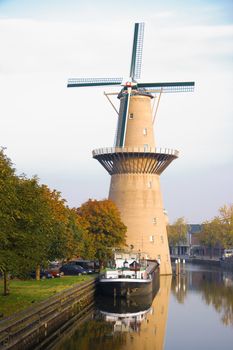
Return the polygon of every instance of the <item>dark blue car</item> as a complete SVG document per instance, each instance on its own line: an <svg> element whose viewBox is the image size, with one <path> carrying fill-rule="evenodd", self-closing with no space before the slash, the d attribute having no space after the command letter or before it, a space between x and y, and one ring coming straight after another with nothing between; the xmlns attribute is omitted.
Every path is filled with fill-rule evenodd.
<svg viewBox="0 0 233 350"><path fill-rule="evenodd" d="M63 265L60 269L60 273L63 273L65 275L85 275L88 273L80 266L75 264L71 264L70 263Z"/></svg>
<svg viewBox="0 0 233 350"><path fill-rule="evenodd" d="M40 279L47 279L45 278L51 279L49 278L54 278L52 274L47 271L41 270L40 271ZM30 277L34 279L36 278L36 272L34 271L30 273Z"/></svg>

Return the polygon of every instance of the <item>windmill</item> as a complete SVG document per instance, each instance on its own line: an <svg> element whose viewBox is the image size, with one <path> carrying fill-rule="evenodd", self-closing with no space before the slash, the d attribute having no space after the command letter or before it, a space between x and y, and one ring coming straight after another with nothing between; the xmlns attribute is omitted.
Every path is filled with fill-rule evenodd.
<svg viewBox="0 0 233 350"><path fill-rule="evenodd" d="M109 196L117 205L121 213L122 219L127 227L127 245L153 259L159 259L161 263L160 270L162 274L171 274L171 269L166 229L166 219L164 213L159 181L159 176L172 161L178 157L178 151L169 149L158 149L155 145L153 126L154 120L151 107L151 100L157 93L159 96L155 113L157 113L158 105L162 93L187 92L193 91L195 82L178 82L148 83L138 82L141 72L144 29L144 23L135 23L132 54L129 78L124 84L122 78L77 78L68 80L67 87L116 86L122 86L121 91L117 93L120 103L115 147L98 149L93 151L93 157L101 163L111 176L111 182Z"/></svg>

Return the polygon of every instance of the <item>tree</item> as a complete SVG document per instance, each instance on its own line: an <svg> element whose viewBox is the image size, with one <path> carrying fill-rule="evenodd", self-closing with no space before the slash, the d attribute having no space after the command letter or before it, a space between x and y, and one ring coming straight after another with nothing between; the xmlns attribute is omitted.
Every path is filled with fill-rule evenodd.
<svg viewBox="0 0 233 350"><path fill-rule="evenodd" d="M200 243L209 248L210 250L210 258L213 254L213 249L216 245L226 248L233 248L233 206L231 203L229 206L225 205L219 209L219 215L215 217L209 221L205 221L202 225L202 231L200 235Z"/></svg>
<svg viewBox="0 0 233 350"><path fill-rule="evenodd" d="M84 224L84 219L78 218L76 211L68 208L65 201L61 196L60 192L55 190L51 190L45 185L40 185L37 177L35 175L31 180L24 175L16 176L11 160L4 154L4 150L2 148L0 151L0 269L4 277L4 294L8 294L8 275L24 275L36 268L36 275L39 280L41 265L47 265L49 260L70 258L76 254L80 254L89 249L89 255L93 254L90 248L87 249L86 242L87 231L86 227L89 223Z"/></svg>
<svg viewBox="0 0 233 350"><path fill-rule="evenodd" d="M52 211L47 198L44 192L44 187L39 185L38 178L34 177L28 180L25 176L20 178L16 187L17 195L19 203L18 208L18 215L16 219L16 228L23 236L23 240L20 247L15 246L15 251L17 252L18 258L23 258L25 263L22 267L22 273L36 268L36 278L39 279L40 273L40 266L46 264L48 258L51 239L53 235L53 226L54 220Z"/></svg>
<svg viewBox="0 0 233 350"><path fill-rule="evenodd" d="M66 205L66 201L61 197L61 193L56 190L51 190L45 185L41 186L42 193L42 197L46 204L49 216L48 218L50 227L50 231L47 234L49 239L47 241L47 246L46 261L51 260L68 258L66 257L73 253L70 252L73 250L74 236L74 232L75 228L72 224L72 215L70 209Z"/></svg>
<svg viewBox="0 0 233 350"><path fill-rule="evenodd" d="M84 217L77 214L77 209L72 209L75 210L76 218L75 223L79 230L79 243L76 247L76 256L81 256L86 258L87 259L92 260L96 259L96 250L94 236L90 234L89 233L89 229L90 225L88 221Z"/></svg>
<svg viewBox="0 0 233 350"><path fill-rule="evenodd" d="M219 229L220 241L223 247L226 248L232 248L233 246L233 204L229 204L231 205L225 205L219 209L219 216L217 217L219 222Z"/></svg>
<svg viewBox="0 0 233 350"><path fill-rule="evenodd" d="M15 170L10 159L4 154L4 150L3 147L0 151L0 269L3 274L4 280L4 289L3 294L6 295L9 293L8 280L9 271L15 266L14 252L10 238L11 233L16 239L15 228L15 219L18 213L17 210L17 204L18 204L16 192L16 183L18 182L18 178L15 174Z"/></svg>
<svg viewBox="0 0 233 350"><path fill-rule="evenodd" d="M167 229L169 245L172 246L176 246L186 242L187 238L186 239L188 228L188 226L186 222L184 217L180 217L182 218L178 218L172 225L168 225Z"/></svg>
<svg viewBox="0 0 233 350"><path fill-rule="evenodd" d="M210 258L212 258L213 254L213 248L220 242L219 227L219 220L216 218L211 221L206 221L202 223L202 229L200 234L199 235L199 240L201 244L209 248L210 254Z"/></svg>
<svg viewBox="0 0 233 350"><path fill-rule="evenodd" d="M91 249L95 251L95 258L102 262L106 262L112 255L112 248L122 248L125 244L125 237L127 228L126 227L121 220L119 211L114 203L110 200L101 200L99 201L90 199L79 208L77 209L77 213L80 217L86 221L87 225L88 235L86 235L87 242L91 245Z"/></svg>
<svg viewBox="0 0 233 350"><path fill-rule="evenodd" d="M89 225L84 219L77 215L76 209L71 209L66 205L66 201L62 198L60 192L55 190L51 191L47 186L43 185L43 192L51 211L52 222L51 223L52 234L50 236L50 243L48 253L48 260L63 259L70 259L74 256L82 256L85 250L88 259L90 255L92 256L90 248L87 244L87 235L88 233L87 228Z"/></svg>
<svg viewBox="0 0 233 350"><path fill-rule="evenodd" d="M41 265L46 266L48 262L57 259L68 259L75 255L81 249L82 243L82 227L77 223L75 211L68 208L65 201L61 196L60 192L55 190L51 190L45 185L38 185L38 179L34 177L33 179L21 179L20 184L20 194L23 198L21 205L21 215L18 222L21 231L24 232L26 239L25 243L27 248L24 254L25 261L30 261L30 268L36 268L36 278L39 279Z"/></svg>

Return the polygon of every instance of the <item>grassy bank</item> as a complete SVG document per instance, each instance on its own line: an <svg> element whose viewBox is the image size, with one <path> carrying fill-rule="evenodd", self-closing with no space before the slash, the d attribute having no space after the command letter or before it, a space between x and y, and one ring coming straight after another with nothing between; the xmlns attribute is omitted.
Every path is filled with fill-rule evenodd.
<svg viewBox="0 0 233 350"><path fill-rule="evenodd" d="M55 294L63 290L71 287L75 284L80 282L87 281L95 276L64 276L61 278L49 279L39 280L41 281L31 280L24 281L18 280L10 280L10 293L7 297L2 295L3 291L3 282L4 281L0 280L0 321L4 317L6 317L16 312L26 308Z"/></svg>

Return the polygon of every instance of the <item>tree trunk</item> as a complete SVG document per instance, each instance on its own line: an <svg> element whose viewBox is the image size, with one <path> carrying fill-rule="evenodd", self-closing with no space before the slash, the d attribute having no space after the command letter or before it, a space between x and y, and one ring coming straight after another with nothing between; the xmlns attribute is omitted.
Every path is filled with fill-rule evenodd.
<svg viewBox="0 0 233 350"><path fill-rule="evenodd" d="M5 271L3 272L4 284L3 295L5 296L9 295L9 275L7 271Z"/></svg>
<svg viewBox="0 0 233 350"><path fill-rule="evenodd" d="M37 265L36 268L36 280L39 281L40 279L40 265Z"/></svg>
<svg viewBox="0 0 233 350"><path fill-rule="evenodd" d="M103 260L99 260L100 270L104 269L104 261Z"/></svg>

